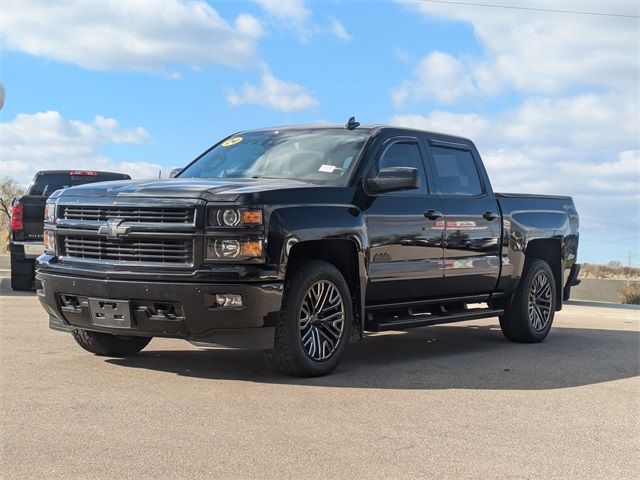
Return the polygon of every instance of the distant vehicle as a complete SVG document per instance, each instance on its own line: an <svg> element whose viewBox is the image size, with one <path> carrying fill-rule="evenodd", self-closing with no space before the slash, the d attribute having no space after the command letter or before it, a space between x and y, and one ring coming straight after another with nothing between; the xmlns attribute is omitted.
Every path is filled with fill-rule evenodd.
<svg viewBox="0 0 640 480"><path fill-rule="evenodd" d="M577 281L578 215L571 197L494 193L478 151L470 140L455 136L387 126L361 126L352 118L346 126L295 126L240 132L218 142L171 179L78 186L55 194L47 203L45 254L37 258L37 295L48 313L51 328L72 333L79 345L93 354L123 356L136 354L154 337L182 338L193 342L268 349L267 358L284 373L302 376L324 375L335 368L348 343L369 333L498 316L504 336L515 342L540 342L548 335L555 314Z"/></svg>
<svg viewBox="0 0 640 480"><path fill-rule="evenodd" d="M27 190L25 195L13 199L12 206L10 248L11 264L11 285L13 290L24 291L33 289L34 273L34 259L43 253L43 236L45 204L47 199L54 191L82 184L118 180L127 180L131 178L129 175L120 173L80 170L52 170L37 172Z"/></svg>

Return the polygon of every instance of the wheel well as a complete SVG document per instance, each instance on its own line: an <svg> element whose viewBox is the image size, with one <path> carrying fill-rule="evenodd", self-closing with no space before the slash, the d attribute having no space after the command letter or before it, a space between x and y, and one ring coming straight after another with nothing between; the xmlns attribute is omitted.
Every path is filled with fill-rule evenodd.
<svg viewBox="0 0 640 480"><path fill-rule="evenodd" d="M533 258L545 260L549 265L553 273L556 286L556 310L560 310L562 306L563 290L561 252L561 245L559 240L550 239L531 240L527 245L525 254L527 259Z"/></svg>
<svg viewBox="0 0 640 480"><path fill-rule="evenodd" d="M358 330L361 324L360 291L360 286L358 254L356 245L353 241L344 239L330 239L326 240L320 240L306 241L295 244L289 252L287 266L299 260L319 260L324 261L333 265L341 272L347 283L351 292L354 315L354 322Z"/></svg>

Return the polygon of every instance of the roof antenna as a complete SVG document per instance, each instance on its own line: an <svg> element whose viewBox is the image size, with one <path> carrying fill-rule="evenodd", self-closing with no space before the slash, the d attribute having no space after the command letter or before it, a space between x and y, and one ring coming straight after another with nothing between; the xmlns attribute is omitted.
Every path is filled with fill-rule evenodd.
<svg viewBox="0 0 640 480"><path fill-rule="evenodd" d="M360 126L360 123L355 120L355 116L351 116L353 117L350 117L346 125L344 126L349 130L353 130L359 126Z"/></svg>

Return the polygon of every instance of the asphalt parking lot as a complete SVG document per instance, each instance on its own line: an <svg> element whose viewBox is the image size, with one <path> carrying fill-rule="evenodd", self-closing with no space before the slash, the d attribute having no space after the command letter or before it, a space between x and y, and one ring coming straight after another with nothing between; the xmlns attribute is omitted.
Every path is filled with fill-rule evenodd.
<svg viewBox="0 0 640 480"><path fill-rule="evenodd" d="M80 349L69 335L48 330L47 320L34 294L15 294L3 278L0 293L2 380L2 478L381 478L637 478L640 455L640 310L568 306L559 315L545 344L519 345L504 341L495 319L376 335L350 347L340 368L331 376L315 379L286 378L267 369L260 352L199 349L179 340L155 339L137 358L119 359L92 356Z"/></svg>

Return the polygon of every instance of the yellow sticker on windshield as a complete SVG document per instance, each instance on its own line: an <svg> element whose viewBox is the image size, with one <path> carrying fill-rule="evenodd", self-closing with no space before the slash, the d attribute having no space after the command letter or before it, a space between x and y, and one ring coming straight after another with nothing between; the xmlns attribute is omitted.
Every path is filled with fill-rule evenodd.
<svg viewBox="0 0 640 480"><path fill-rule="evenodd" d="M226 140L221 144L223 147L227 147L235 145L239 143L243 140L243 137L239 136L235 137L233 137Z"/></svg>

